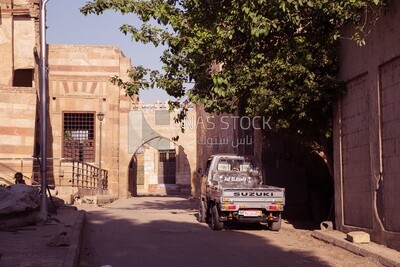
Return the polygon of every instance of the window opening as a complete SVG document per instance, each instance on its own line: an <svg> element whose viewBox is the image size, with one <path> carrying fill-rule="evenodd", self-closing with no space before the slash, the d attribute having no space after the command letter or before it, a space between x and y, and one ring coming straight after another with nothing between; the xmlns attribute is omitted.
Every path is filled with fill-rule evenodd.
<svg viewBox="0 0 400 267"><path fill-rule="evenodd" d="M15 71L14 69L13 82L13 87L32 87L33 85L33 69L16 69Z"/></svg>
<svg viewBox="0 0 400 267"><path fill-rule="evenodd" d="M63 151L62 156L65 158L70 158L76 161L85 162L95 162L94 130L95 118L94 113L63 113Z"/></svg>
<svg viewBox="0 0 400 267"><path fill-rule="evenodd" d="M161 150L163 151L159 151L159 161L162 162L175 162L176 160L176 154L175 150Z"/></svg>

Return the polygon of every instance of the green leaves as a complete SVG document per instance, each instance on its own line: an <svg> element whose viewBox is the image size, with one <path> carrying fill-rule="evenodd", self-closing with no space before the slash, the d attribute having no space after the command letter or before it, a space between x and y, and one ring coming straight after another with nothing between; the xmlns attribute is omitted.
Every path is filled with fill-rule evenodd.
<svg viewBox="0 0 400 267"><path fill-rule="evenodd" d="M133 41L158 45L162 43L168 47L161 58L164 73L151 72L149 82L145 78L150 71L140 66L129 74L133 81L125 82L114 76L112 81L125 88L128 94L135 94L139 88L149 89L156 86L164 89L171 95L178 98L186 96L192 101L204 105L207 111L216 113L234 111L239 105L249 115L272 116L277 131L310 141L331 135L331 122L333 105L343 91L343 84L337 79L338 69L337 49L339 40L343 38L340 31L343 25L350 23L355 24L355 34L351 37L362 45L370 27L379 17L380 11L385 5L385 0L206 0L94 0L87 3L80 11L85 14L100 14L109 9L123 13L135 13L144 23L139 29L127 24L120 27L121 32L132 37ZM185 87L186 82L195 82L194 88L188 92Z"/></svg>

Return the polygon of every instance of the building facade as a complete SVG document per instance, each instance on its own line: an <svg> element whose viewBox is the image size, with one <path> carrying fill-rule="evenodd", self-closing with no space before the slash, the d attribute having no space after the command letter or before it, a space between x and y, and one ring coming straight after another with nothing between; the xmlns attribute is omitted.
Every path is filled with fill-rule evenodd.
<svg viewBox="0 0 400 267"><path fill-rule="evenodd" d="M35 132L35 122L37 118L37 104L38 100L37 87L38 83L37 48L39 43L38 20L38 5L36 2L25 0L18 1L2 0L0 4L0 110L2 115L0 121L0 156L17 157L28 155L32 157Z"/></svg>
<svg viewBox="0 0 400 267"><path fill-rule="evenodd" d="M400 208L398 204L400 196L400 77L400 8L399 1L391 1L387 12L376 22L366 40L366 46L359 47L352 41L344 39L341 43L340 54L340 77L346 83L347 91L339 102L335 111L334 130L335 211L337 228L345 232L356 230L362 230L368 232L371 236L372 240L396 249L400 249ZM353 28L349 26L342 31L346 36L350 36Z"/></svg>
<svg viewBox="0 0 400 267"><path fill-rule="evenodd" d="M39 36L39 24L38 1L34 1L24 0L20 1L2 0L0 3L0 115L0 167L1 177L3 181L11 181L16 170L21 171L25 166L32 170L32 157L34 153L34 145L38 134L36 126L39 119L39 108L40 102L38 88L38 83L39 77L38 72ZM22 158L29 158L28 162L23 162ZM12 160L17 157L21 160Z"/></svg>
<svg viewBox="0 0 400 267"><path fill-rule="evenodd" d="M116 46L54 45L47 45L47 58L48 82L46 115L47 129L46 138L48 174L48 184L55 187L96 188L96 183L101 181L108 194L123 198L138 194L161 193L181 193L190 194L192 177L191 170L196 169L194 161L196 150L191 149L195 136L188 131L179 141L173 141L173 134L179 133L180 125L172 123L176 112L169 112L163 107L162 117L151 115L153 119L147 118L151 109L143 109L138 96L128 97L124 90L110 82L111 77L116 76L128 81L127 70L132 69L131 61ZM39 0L1 0L0 5L0 113L0 180L13 182L13 175L18 171L22 172L28 184L40 184L41 127L43 118L41 112L41 96L39 88L40 35L39 28ZM144 138L137 148L133 148L136 143L129 140L142 124L144 117L152 131L160 134L163 146L156 146ZM162 120L168 117L168 123L157 124L154 119ZM148 110L139 117L132 115L138 111ZM102 122L98 118L98 114L105 114ZM84 193L97 193L93 191Z"/></svg>
<svg viewBox="0 0 400 267"><path fill-rule="evenodd" d="M117 75L124 79L128 79L127 70L132 68L131 63L116 46L54 45L48 45L48 80L49 88L48 105L49 115L48 140L48 152L50 158L71 158L76 161L100 166L100 134L102 135L101 150L101 167L108 171L108 190L110 194L123 197L128 196L128 167L130 159L127 149L128 145L127 127L128 123L128 113L137 98L130 98L126 96L124 90L110 82L110 78ZM105 116L101 123L96 117L101 111ZM63 179L68 179L68 175L64 175ZM103 125L100 133L100 123ZM66 180L62 185L67 185Z"/></svg>
<svg viewBox="0 0 400 267"><path fill-rule="evenodd" d="M130 155L132 155L130 167L130 184L137 187L132 191L136 194L169 195L178 195L182 194L189 195L194 193L194 186L196 175L196 157L197 153L196 140L196 129L194 123L197 117L195 106L189 103L182 103L181 108L171 111L170 112L168 103L142 104L144 103L138 102L129 113L129 122L128 137L129 143L128 148ZM175 123L175 119L183 107L186 111L186 119L182 125Z"/></svg>

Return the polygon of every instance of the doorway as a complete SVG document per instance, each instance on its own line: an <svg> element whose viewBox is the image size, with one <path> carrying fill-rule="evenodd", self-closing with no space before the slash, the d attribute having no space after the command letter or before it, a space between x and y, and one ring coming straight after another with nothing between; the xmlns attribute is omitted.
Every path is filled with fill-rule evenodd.
<svg viewBox="0 0 400 267"><path fill-rule="evenodd" d="M175 150L159 150L159 154L158 175L158 183L161 184L175 184L176 182L176 154Z"/></svg>

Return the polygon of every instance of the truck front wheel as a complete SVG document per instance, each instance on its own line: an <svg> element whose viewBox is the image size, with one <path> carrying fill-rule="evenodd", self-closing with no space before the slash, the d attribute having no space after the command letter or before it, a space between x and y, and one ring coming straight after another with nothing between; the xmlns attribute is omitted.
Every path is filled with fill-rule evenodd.
<svg viewBox="0 0 400 267"><path fill-rule="evenodd" d="M224 225L224 223L219 221L220 218L218 210L217 205L215 205L212 207L211 222L211 228L214 230L222 230Z"/></svg>

